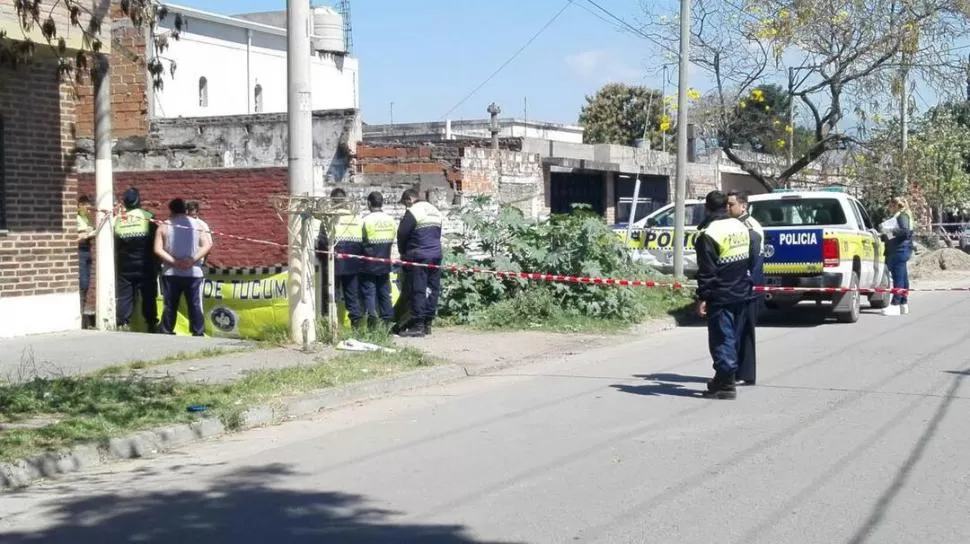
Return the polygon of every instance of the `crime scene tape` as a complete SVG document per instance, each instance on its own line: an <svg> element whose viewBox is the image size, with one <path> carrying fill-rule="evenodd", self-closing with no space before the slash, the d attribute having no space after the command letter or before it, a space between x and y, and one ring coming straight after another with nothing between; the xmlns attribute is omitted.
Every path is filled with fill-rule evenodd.
<svg viewBox="0 0 970 544"><path fill-rule="evenodd" d="M594 285L605 285L625 287L666 288L676 290L697 288L693 283L593 277L531 272L502 271L483 268L444 264L423 263L396 259L388 259L334 252L335 259L354 259L410 267L421 267L437 269L453 273L484 274L507 279L517 278L538 281ZM752 289L756 292L795 292L837 294L856 292L863 294L896 294L905 295L912 292L970 292L970 287L928 288L888 288L794 287L757 285ZM178 228L207 232L212 235L263 245L286 248L288 244L209 230L195 229L182 225L174 225ZM97 210L110 216L126 217L125 212ZM323 250L314 250L317 255L325 255L330 252ZM153 223L166 224L166 220L150 219Z"/></svg>

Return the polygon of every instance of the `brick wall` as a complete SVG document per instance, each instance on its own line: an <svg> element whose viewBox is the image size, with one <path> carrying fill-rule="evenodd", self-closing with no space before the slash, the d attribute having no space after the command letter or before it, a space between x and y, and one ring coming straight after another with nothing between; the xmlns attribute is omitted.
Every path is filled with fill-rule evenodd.
<svg viewBox="0 0 970 544"><path fill-rule="evenodd" d="M2 135L3 170L0 187L4 200L5 233L0 233L0 298L73 292L77 290L76 208L77 182L73 169L73 131L76 120L72 86L59 83L56 61L43 55L39 49L33 64L22 66L15 72L0 68L0 113L3 122Z"/></svg>
<svg viewBox="0 0 970 544"><path fill-rule="evenodd" d="M148 94L149 76L146 66L146 30L135 28L128 17L124 15L117 2L113 0L110 13L112 46L109 58L111 68L110 83L112 116L112 137L117 138L148 135L149 130L149 113ZM94 137L94 107L93 86L89 80L77 87L78 106L77 135L81 137Z"/></svg>
<svg viewBox="0 0 970 544"><path fill-rule="evenodd" d="M378 145L358 143L356 149L356 172L365 176L396 174L438 174L444 177L450 187L455 190L461 190L461 177L458 169L460 161L459 149L453 146L417 145L396 144Z"/></svg>

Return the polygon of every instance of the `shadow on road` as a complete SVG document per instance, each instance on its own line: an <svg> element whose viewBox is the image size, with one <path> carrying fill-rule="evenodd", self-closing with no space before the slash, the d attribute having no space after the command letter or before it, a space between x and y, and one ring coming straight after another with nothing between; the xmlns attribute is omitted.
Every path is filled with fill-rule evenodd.
<svg viewBox="0 0 970 544"><path fill-rule="evenodd" d="M797 311L763 310L759 317L758 327L775 328L804 328L817 327L836 322L827 307L817 308L810 306L800 306ZM678 327L694 327L703 328L707 326L707 321L701 318L692 312L681 312L673 315ZM868 311L863 309L863 313L871 313Z"/></svg>
<svg viewBox="0 0 970 544"><path fill-rule="evenodd" d="M403 513L368 505L364 497L347 493L285 489L282 484L272 485L277 478L300 476L285 466L278 464L265 467L240 470L225 476L221 482L207 489L165 491L128 494L113 493L89 496L76 496L58 500L34 517L50 524L49 528L30 531L0 533L0 540L5 544L41 543L59 544L95 542L108 543L236 543L240 544L287 543L396 543L487 544L469 536L464 527L457 525L421 525L394 523L393 518Z"/></svg>
<svg viewBox="0 0 970 544"><path fill-rule="evenodd" d="M880 497L867 518L847 543L851 544L861 544L867 541L881 524L886 514L897 496L905 487L910 475L923 456L955 399L963 378L970 375L970 368L959 371L945 371L955 375L933 416L923 432L917 440L909 455L897 472L893 480Z"/></svg>
<svg viewBox="0 0 970 544"><path fill-rule="evenodd" d="M706 384L710 378L706 377L684 375L673 373L653 373L655 374L637 375L633 376L636 378L661 382L676 383L702 383Z"/></svg>

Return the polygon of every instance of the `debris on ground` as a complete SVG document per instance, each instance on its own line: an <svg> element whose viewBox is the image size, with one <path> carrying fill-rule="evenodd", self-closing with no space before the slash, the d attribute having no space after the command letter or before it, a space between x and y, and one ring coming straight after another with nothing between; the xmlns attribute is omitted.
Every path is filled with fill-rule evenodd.
<svg viewBox="0 0 970 544"><path fill-rule="evenodd" d="M926 277L944 271L970 271L970 255L960 249L950 248L942 248L919 255L914 256L909 264L910 275L913 277Z"/></svg>

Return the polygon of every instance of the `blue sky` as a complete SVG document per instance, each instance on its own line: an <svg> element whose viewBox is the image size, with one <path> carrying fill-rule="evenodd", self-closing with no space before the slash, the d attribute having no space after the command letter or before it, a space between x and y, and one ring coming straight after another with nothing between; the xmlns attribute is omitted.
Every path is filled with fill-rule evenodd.
<svg viewBox="0 0 970 544"><path fill-rule="evenodd" d="M467 100L462 100L503 64L568 3L562 0L351 0L354 54L360 61L361 107L365 123L389 123L393 101L393 122L416 122L449 119L486 119L486 108L493 100L502 107L502 116L575 124L585 98L606 83L615 81L661 88L662 76L655 68L665 52L656 45L617 28L594 15L596 9L582 0L575 1L504 69ZM216 13L228 14L285 9L286 0L183 0L175 2ZM643 14L640 0L594 0L603 8L634 25ZM710 86L706 73L692 66L689 79L691 85L705 92ZM918 110L924 110L937 100L934 94L924 86L915 96ZM677 0L649 0L657 12L676 13ZM675 94L677 75L675 65L668 74L667 94ZM334 5L333 0L319 0L318 5ZM667 46L677 50L676 40Z"/></svg>
<svg viewBox="0 0 970 544"><path fill-rule="evenodd" d="M392 101L394 122L420 122L440 119L520 48L567 3L563 0L355 0L351 1L354 53L360 60L361 109L366 123L388 123ZM606 82L617 81L660 86L661 74L647 74L648 59L658 54L658 48L627 33L621 33L575 3L499 74L447 116L452 119L487 118L486 106L493 100L502 107L503 116L523 117L559 123L575 123L586 94L592 94ZM175 3L222 14L285 9L285 0L182 0ZM596 0L599 5L632 23L640 14L640 0ZM676 82L676 70L668 75ZM333 5L324 0L319 5Z"/></svg>

